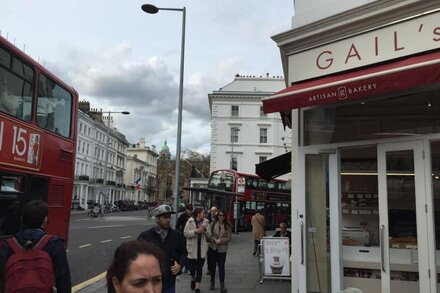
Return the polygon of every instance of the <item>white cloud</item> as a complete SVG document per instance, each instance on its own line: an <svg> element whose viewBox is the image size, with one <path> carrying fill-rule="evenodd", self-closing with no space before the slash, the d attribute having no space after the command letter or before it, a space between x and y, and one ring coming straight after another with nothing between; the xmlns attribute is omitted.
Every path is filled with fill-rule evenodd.
<svg viewBox="0 0 440 293"><path fill-rule="evenodd" d="M130 116L115 115L116 126L133 144L143 137L150 143L160 147L167 138L171 151L175 151L180 63L181 14L174 12L162 12L155 15L146 14L140 10L141 3L112 0L87 1L83 0L67 1L41 0L37 2L22 0L0 0L2 24L0 28L2 35L9 34L10 38L16 38L19 47L26 43L27 52L45 62L45 66L77 89L81 99L90 100L92 107L115 111L126 110L131 112ZM275 4L262 0L183 1L163 0L159 3L163 7L187 7L185 59L184 104L182 135L182 150L189 148L208 153L210 146L210 118L208 94L231 82L237 73L245 75L280 75L282 71L278 49L270 36L288 29L293 12L291 0L280 0Z"/></svg>

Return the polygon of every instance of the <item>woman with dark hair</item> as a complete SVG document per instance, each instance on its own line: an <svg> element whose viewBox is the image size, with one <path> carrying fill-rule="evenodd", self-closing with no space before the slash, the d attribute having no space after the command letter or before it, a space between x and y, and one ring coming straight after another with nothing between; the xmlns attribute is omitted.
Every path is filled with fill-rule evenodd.
<svg viewBox="0 0 440 293"><path fill-rule="evenodd" d="M224 210L219 210L217 214L217 221L211 224L211 229L212 237L209 245L208 256L209 261L208 264L208 268L210 272L211 281L209 290L215 290L215 279L216 265L219 269L220 291L222 293L226 293L227 291L225 288L225 263L228 246L228 244L231 240L232 231L232 227L227 223L226 218L226 214Z"/></svg>
<svg viewBox="0 0 440 293"><path fill-rule="evenodd" d="M192 279L191 284L191 289L198 293L200 293L200 284L202 276L202 271L208 248L207 240L211 239L211 233L209 225L209 221L205 218L205 211L200 208L196 208L193 212L193 216L187 220L184 230L184 236L186 237L187 241L188 260Z"/></svg>
<svg viewBox="0 0 440 293"><path fill-rule="evenodd" d="M134 240L121 244L116 250L112 262L106 274L108 293L125 293L138 292L140 291L150 293L160 293L162 290L163 258L163 253L156 245L143 241Z"/></svg>

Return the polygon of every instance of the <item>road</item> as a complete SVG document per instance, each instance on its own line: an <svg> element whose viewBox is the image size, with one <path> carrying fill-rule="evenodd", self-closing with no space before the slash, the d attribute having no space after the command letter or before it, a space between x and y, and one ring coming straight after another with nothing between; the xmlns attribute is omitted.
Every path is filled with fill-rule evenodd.
<svg viewBox="0 0 440 293"><path fill-rule="evenodd" d="M146 216L147 210L140 211L120 212L108 214L102 220L88 218L86 213L76 214L72 214L71 219L69 235L69 242L67 254L71 272L72 282L72 286L79 284L106 271L110 263L116 248L122 243L132 239L136 239L141 232L151 227L154 223L154 219L150 219Z"/></svg>

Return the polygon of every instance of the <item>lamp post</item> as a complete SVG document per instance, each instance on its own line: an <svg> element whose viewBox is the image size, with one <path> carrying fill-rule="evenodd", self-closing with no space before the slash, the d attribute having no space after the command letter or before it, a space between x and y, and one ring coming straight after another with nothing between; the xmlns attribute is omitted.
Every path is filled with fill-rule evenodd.
<svg viewBox="0 0 440 293"><path fill-rule="evenodd" d="M141 7L144 12L151 14L156 14L159 10L178 11L182 11L182 24L181 47L180 74L179 92L178 111L177 139L176 152L175 173L176 175L175 182L174 211L177 212L178 204L179 192L180 170L181 141L182 116L183 102L183 90L184 68L184 60L185 38L186 9L185 7L181 8L160 8L150 4L145 4ZM173 221L174 227L178 217L174 217Z"/></svg>
<svg viewBox="0 0 440 293"><path fill-rule="evenodd" d="M108 194L109 190L110 189L103 187L107 185L107 175L108 155L108 151L110 140L110 124L111 114L121 114L128 115L131 113L127 111L116 112L110 111L105 111L108 115L107 125L106 134L105 155L104 170L103 186L100 193L104 193ZM103 213L104 204L103 199L100 195L101 207L101 213Z"/></svg>
<svg viewBox="0 0 440 293"><path fill-rule="evenodd" d="M232 128L231 131L231 158L230 167L232 170L236 170L237 168L234 169L233 163L234 143L235 137L237 136L238 139L238 134L238 132L241 130L238 128ZM234 210L234 218L235 216L234 223L234 233L237 234L238 232L238 226L239 208L239 204L237 195L235 195ZM237 138L237 142L238 142L238 140Z"/></svg>

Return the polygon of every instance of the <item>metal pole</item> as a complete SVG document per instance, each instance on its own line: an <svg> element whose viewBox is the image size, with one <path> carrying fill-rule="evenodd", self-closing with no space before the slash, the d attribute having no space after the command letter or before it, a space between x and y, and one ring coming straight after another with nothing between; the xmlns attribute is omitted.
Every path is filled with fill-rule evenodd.
<svg viewBox="0 0 440 293"><path fill-rule="evenodd" d="M108 111L107 125L106 134L105 154L104 172L103 185L104 186L108 185L107 184L107 176L108 156L109 156L108 152L110 140L109 138L110 134L110 119L111 111ZM104 197L103 195L101 202L101 212L103 215L104 207Z"/></svg>
<svg viewBox="0 0 440 293"><path fill-rule="evenodd" d="M230 165L230 169L233 170L233 156L234 148L233 150L234 145L234 141L233 134L231 136L231 156Z"/></svg>
<svg viewBox="0 0 440 293"><path fill-rule="evenodd" d="M238 234L238 220L239 212L238 199L237 201L238 197L236 195L235 198L235 206L237 213L236 211L235 220L235 226L234 224L235 228L234 230L235 232L233 233Z"/></svg>
<svg viewBox="0 0 440 293"><path fill-rule="evenodd" d="M181 50L180 73L179 95L178 110L178 120L177 137L175 171L176 176L175 183L174 211L177 212L178 208L178 202L180 194L179 193L180 169L181 140L182 117L183 105L183 92L184 70L184 61L185 39L185 31L186 13L186 9L187 8L183 7L182 12L182 29ZM177 215L173 219L173 224L175 228L177 220Z"/></svg>

